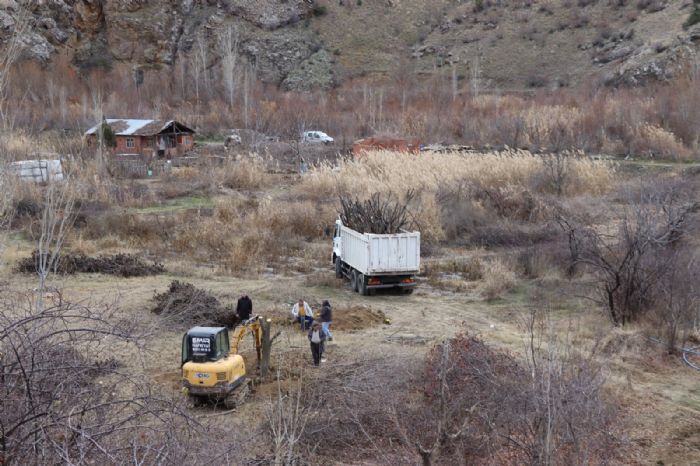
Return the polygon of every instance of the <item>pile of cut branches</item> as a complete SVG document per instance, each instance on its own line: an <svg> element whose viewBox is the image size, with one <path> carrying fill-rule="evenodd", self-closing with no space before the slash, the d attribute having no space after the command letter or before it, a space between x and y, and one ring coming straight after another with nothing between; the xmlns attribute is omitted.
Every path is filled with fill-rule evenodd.
<svg viewBox="0 0 700 466"><path fill-rule="evenodd" d="M356 197L352 197L348 194L341 194L339 198L341 206L340 216L343 224L352 229L363 233L384 234L392 234L413 228L414 220L407 208L416 195L413 189L407 191L402 200L393 194L375 193L367 199L362 201Z"/></svg>
<svg viewBox="0 0 700 466"><path fill-rule="evenodd" d="M146 263L138 256L127 254L119 254L108 256L91 257L83 255L62 254L56 262L55 272L59 274L92 273L100 273L125 277L135 277L155 275L165 272L164 266L156 262ZM22 273L36 273L39 262L39 251L34 251L31 256L20 260L17 267L18 271Z"/></svg>
<svg viewBox="0 0 700 466"><path fill-rule="evenodd" d="M219 326L233 327L238 320L233 307L222 305L219 300L207 291L200 289L189 283L177 281L172 282L166 292L155 295L153 299L157 306L151 310L156 314L166 317L171 320L184 325Z"/></svg>

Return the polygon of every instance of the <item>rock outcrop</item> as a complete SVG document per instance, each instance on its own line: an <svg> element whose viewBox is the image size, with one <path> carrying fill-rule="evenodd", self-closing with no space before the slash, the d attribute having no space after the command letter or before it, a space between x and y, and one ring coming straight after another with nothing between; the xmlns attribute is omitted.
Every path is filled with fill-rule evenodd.
<svg viewBox="0 0 700 466"><path fill-rule="evenodd" d="M226 51L221 37L228 35L237 55L236 66L249 66L257 77L290 90L326 89L349 77L411 69L420 74L433 73L448 65L460 80L470 77L477 62L479 82L486 86L517 89L562 82L574 85L587 79L603 77L610 85L640 85L652 80L668 80L697 55L700 44L700 24L683 31L682 26L690 12L683 2L656 2L645 9L623 2L587 2L573 10L564 2L549 2L539 8L507 2L493 2L478 9L470 2L456 2L437 10L432 0L412 0L404 2L329 2L319 4L314 0L45 0L31 3L31 28L22 35L23 56L47 64L60 50L80 69L109 68L120 62L142 70L167 68L180 63L217 70ZM0 44L14 33L21 2L14 0L0 0Z"/></svg>

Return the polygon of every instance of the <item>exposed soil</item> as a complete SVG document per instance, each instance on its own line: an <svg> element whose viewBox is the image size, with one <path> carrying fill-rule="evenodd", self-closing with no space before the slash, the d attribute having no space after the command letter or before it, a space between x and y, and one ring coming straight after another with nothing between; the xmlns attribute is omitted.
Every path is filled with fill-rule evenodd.
<svg viewBox="0 0 700 466"><path fill-rule="evenodd" d="M137 256L129 254L120 254L109 256L92 257L81 255L62 254L56 263L56 273L60 274L91 273L99 273L124 277L137 277L161 274L165 272L164 266L158 262L147 263ZM39 260L39 251L34 251L31 256L18 261L17 270L22 273L36 273Z"/></svg>
<svg viewBox="0 0 700 466"><path fill-rule="evenodd" d="M344 330L360 330L384 324L389 322L383 311L379 310L374 310L370 307L355 305L348 308L342 308L334 311L331 329Z"/></svg>

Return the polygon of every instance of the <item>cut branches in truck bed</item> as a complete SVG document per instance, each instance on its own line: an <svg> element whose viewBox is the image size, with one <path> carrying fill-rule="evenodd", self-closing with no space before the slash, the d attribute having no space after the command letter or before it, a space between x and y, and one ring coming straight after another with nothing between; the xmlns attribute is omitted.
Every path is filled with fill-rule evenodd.
<svg viewBox="0 0 700 466"><path fill-rule="evenodd" d="M343 224L359 232L377 234L394 234L413 227L413 218L408 209L409 205L416 195L415 190L408 190L402 200L393 194L384 194L377 192L365 200L361 200L348 194L340 194L339 198L341 206L340 216Z"/></svg>

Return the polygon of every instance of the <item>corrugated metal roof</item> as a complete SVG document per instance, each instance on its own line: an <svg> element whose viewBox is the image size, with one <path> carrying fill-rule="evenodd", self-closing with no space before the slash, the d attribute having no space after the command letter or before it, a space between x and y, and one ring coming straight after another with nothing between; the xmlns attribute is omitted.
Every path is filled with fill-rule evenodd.
<svg viewBox="0 0 700 466"><path fill-rule="evenodd" d="M123 136L130 136L134 135L141 136L151 136L159 133L173 123L176 123L184 128L190 129L175 120L152 120L130 119L105 119L106 123L110 126L116 135ZM100 126L99 123L88 130L84 135L91 135L96 133Z"/></svg>

